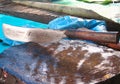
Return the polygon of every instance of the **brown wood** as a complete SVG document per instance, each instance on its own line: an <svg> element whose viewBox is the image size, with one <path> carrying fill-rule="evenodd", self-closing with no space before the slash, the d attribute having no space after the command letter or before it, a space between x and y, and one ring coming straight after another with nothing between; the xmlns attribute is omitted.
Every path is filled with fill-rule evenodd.
<svg viewBox="0 0 120 84"><path fill-rule="evenodd" d="M119 32L98 32L88 31L74 30L68 30L64 33L70 38L74 38L86 40L90 40L95 42L106 43L118 43L119 41Z"/></svg>

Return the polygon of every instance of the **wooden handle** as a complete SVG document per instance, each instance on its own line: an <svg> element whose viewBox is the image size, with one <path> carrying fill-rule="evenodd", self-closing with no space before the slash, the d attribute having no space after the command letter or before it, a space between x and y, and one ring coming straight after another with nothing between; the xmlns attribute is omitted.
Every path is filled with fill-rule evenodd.
<svg viewBox="0 0 120 84"><path fill-rule="evenodd" d="M119 36L120 36L119 32L98 32L88 31L74 30L66 30L65 33L66 36L67 34L67 37L72 38L74 38L86 40L90 40L95 42L104 43L118 43L119 41Z"/></svg>

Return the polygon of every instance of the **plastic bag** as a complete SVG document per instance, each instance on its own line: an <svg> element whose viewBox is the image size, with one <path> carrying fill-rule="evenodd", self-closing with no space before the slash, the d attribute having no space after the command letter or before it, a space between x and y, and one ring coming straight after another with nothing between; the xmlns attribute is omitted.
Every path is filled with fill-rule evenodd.
<svg viewBox="0 0 120 84"><path fill-rule="evenodd" d="M64 17L59 17L49 22L48 27L51 29L60 30L71 29L86 28L87 28L94 31L102 31L100 32L108 31L106 29L106 25L105 21L93 19L87 19L79 18L71 16L62 16Z"/></svg>

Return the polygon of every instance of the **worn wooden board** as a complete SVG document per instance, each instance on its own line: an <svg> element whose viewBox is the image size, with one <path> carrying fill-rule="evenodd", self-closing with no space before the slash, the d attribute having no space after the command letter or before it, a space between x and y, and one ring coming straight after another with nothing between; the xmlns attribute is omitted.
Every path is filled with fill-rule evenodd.
<svg viewBox="0 0 120 84"><path fill-rule="evenodd" d="M119 77L120 70L118 65L120 64L120 52L106 47L78 40L62 40L58 42L51 44L45 44L45 45L34 43L27 43L17 46L12 47L6 50L2 53L0 55L0 68L4 69L4 70L18 78L27 84L75 84L97 84L95 83L102 84L108 84L107 82L99 83L100 82L109 79L109 77L113 79L108 80L109 84L118 84L115 82L120 82ZM117 77L114 76L118 75L117 76ZM114 78L113 78L112 77L116 77Z"/></svg>
<svg viewBox="0 0 120 84"><path fill-rule="evenodd" d="M109 7L101 5L97 5L93 4L87 6L89 7L87 7L83 5L79 6L81 5L77 6L79 5L73 6L69 6L57 4L49 3L45 3L36 1L32 1L26 0L27 1L16 0L12 0L13 2L26 5L39 8L50 10L57 12L60 12L72 15L83 17L89 18L100 19L106 20L113 21L114 14L117 10L119 12L120 7L118 6L113 7Z"/></svg>

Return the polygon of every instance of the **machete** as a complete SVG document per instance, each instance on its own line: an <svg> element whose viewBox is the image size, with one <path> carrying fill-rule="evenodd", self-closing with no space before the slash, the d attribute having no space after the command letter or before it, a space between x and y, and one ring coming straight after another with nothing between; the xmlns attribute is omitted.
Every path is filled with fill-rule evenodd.
<svg viewBox="0 0 120 84"><path fill-rule="evenodd" d="M10 39L18 41L27 42L45 43L55 42L61 40L59 39L68 38L66 37L72 38L84 40L90 40L95 42L110 43L118 43L119 41L119 32L99 32L87 31L75 30L77 29L71 30L57 30L47 29L35 28L31 28L19 27L6 24L3 24L3 31L5 36Z"/></svg>

